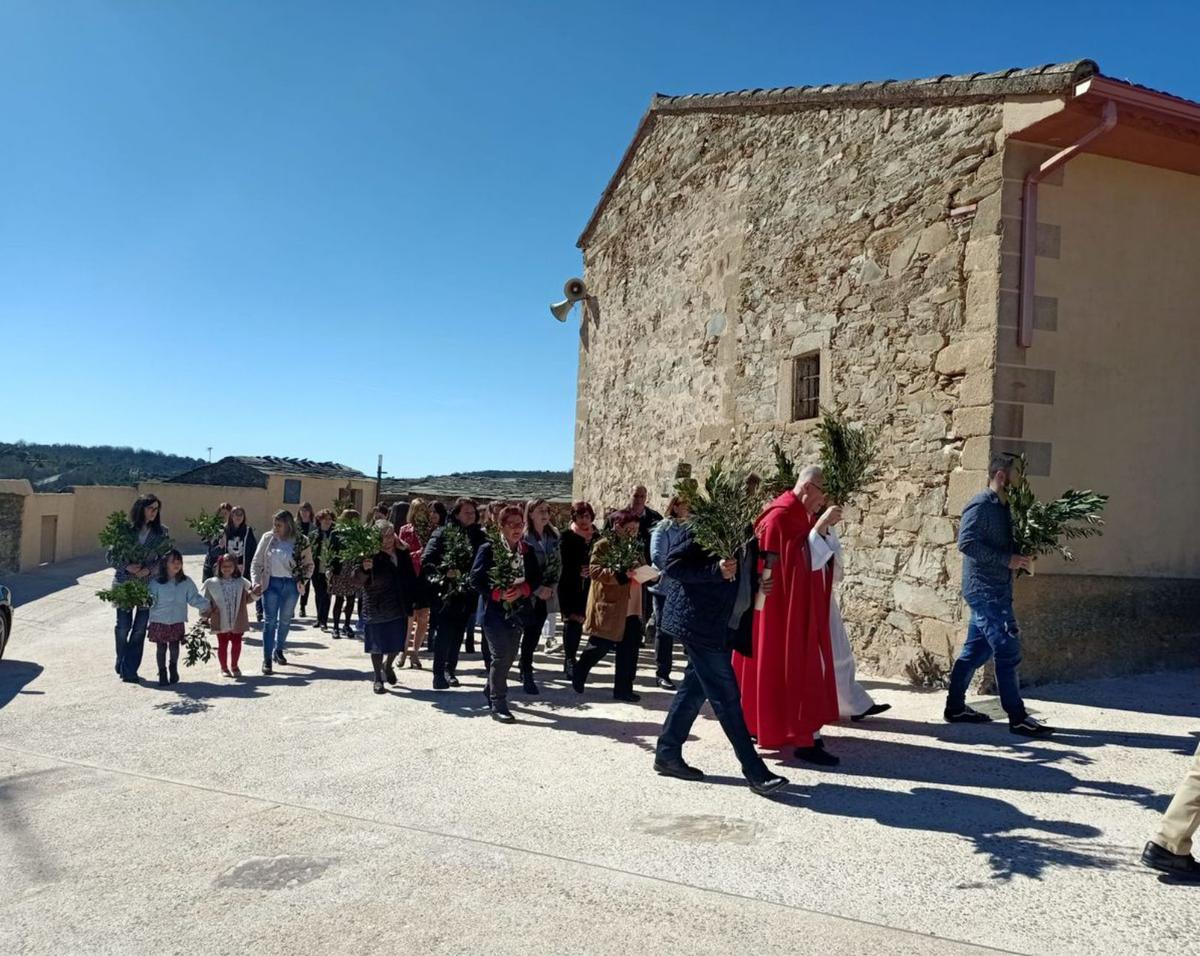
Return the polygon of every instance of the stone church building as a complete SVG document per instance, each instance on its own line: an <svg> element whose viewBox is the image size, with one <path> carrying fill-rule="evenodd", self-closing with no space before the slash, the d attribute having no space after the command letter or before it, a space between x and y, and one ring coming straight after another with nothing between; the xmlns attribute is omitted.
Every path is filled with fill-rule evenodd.
<svg viewBox="0 0 1200 956"><path fill-rule="evenodd" d="M925 650L945 661L961 643L965 627L955 538L962 505L985 485L987 460L993 451L1025 452L1039 495L1085 486L1111 495L1105 537L1079 543L1076 564L1044 557L1035 577L1018 581L1017 609L1025 630L1025 677L1044 680L1200 661L1200 523L1194 490L1200 462L1200 104L1105 76L1088 60L1061 65L915 80L655 97L579 240L590 298L581 321L574 492L600 506L621 503L637 478L661 501L681 461L700 471L718 456L767 466L775 439L800 461L815 460L818 409L835 406L882 429L878 479L847 514L844 530L849 569L840 597L861 660L887 673L900 673Z"/></svg>

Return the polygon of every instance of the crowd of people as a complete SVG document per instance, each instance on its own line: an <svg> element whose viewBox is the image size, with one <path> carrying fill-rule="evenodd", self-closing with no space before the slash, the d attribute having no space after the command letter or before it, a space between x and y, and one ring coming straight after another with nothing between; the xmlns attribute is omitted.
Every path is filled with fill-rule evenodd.
<svg viewBox="0 0 1200 956"><path fill-rule="evenodd" d="M219 511L225 527L208 548L199 587L184 574L182 553L171 548L160 561L116 565L116 582L144 579L153 599L149 607L116 611L116 670L121 680L137 683L145 639L155 644L160 686L179 682L178 660L190 607L198 610L217 636L220 672L236 680L251 604L262 629L263 675L288 664L285 648L296 607L303 618L312 595L316 626L338 640L361 634L376 694L397 683L396 662L424 670L423 655L432 649L431 685L442 692L458 688L460 656L473 653L476 632L486 674L484 695L493 720L509 725L517 720L508 706L509 670L518 662L522 693L536 697L535 652L562 619L562 676L581 695L597 662L614 655L613 699L633 703L640 650L648 638L655 644L655 685L675 693L655 749L654 771L683 780L702 780L705 774L685 761L682 747L707 700L756 794L772 795L788 782L768 767L760 752L793 748L795 758L821 768L839 764L820 735L823 728L842 719L861 721L885 711L856 680L854 658L834 590L842 577L841 508L826 499L820 467L802 468L795 486L770 502L733 556L714 557L693 539L686 496L670 499L665 517L648 506L645 486L634 487L628 504L605 515L603 534L590 503L578 501L571 506L569 527L556 529L546 500L486 506L462 497L450 507L420 500L379 507L365 520L380 534L378 553L343 561L334 511L301 504L296 515L281 509L261 538L248 526L244 508L222 502ZM957 543L963 558L963 595L971 612L966 639L950 673L944 716L949 723L986 723L991 717L965 704L966 693L978 668L994 657L999 696L1013 734L1040 738L1054 732L1026 711L1019 687L1020 632L1013 610L1013 577L1032 560L1015 552L1006 492L1012 477L1012 459L998 456L989 466L989 484L964 509ZM1200 825L1200 749L1189 774L1141 859L1151 867L1189 881L1200 881L1200 865L1190 854L1192 836ZM137 540L151 550L170 539L156 495L138 497L128 516ZM644 564L616 571L605 555L620 546L640 548ZM681 684L674 682L676 644L687 659ZM340 524L362 520L355 510L341 511Z"/></svg>
<svg viewBox="0 0 1200 956"><path fill-rule="evenodd" d="M287 664L287 642L293 619L306 617L311 595L316 626L338 640L361 635L375 694L398 682L396 666L423 669L429 650L432 687L442 692L458 688L460 656L475 653L476 633L486 675L485 702L496 722L513 723L508 674L517 663L521 693L540 694L534 654L562 617L562 677L583 695L596 664L613 656L612 697L638 703L635 687L641 647L653 643L656 687L676 693L658 744L656 770L691 780L700 775L682 759L682 744L705 699L710 703L756 791L779 786L758 751L792 748L796 758L819 767L837 765L820 729L841 719L862 720L884 712L855 678L854 657L834 591L843 571L839 507L826 500L819 467L804 468L796 485L769 504L736 554L719 558L705 552L693 540L687 496L671 497L664 517L648 505L645 485L635 486L626 505L605 514L603 534L589 502L573 503L568 527L556 529L547 500L480 506L471 499L380 505L364 521L378 533L379 551L356 560L343 559L339 529L364 519L353 510L281 510L260 536L248 525L243 507L221 503L222 532L209 543L199 587L186 578L179 552L171 550L158 567L132 564L116 568L118 581L134 576L150 581L152 607L117 613L117 674L136 682L144 637L156 645L159 684L179 681L178 658L189 608L198 609L216 633L221 674L241 679L241 652L252 603L261 628L262 674ZM949 722L983 722L990 718L965 704L966 691L977 668L994 654L1001 699L1014 733L1037 737L1052 732L1026 712L1018 688L1019 631L1012 613L1012 575L1029 560L1013 554L1004 496L1011 463L998 458L989 486L965 509L959 543L964 556L964 594L972 612L967 641L952 671L945 715ZM135 501L129 519L141 543L166 540L159 499L149 494ZM641 566L616 570L606 556L624 542L641 551ZM687 659L681 685L675 683L677 644Z"/></svg>

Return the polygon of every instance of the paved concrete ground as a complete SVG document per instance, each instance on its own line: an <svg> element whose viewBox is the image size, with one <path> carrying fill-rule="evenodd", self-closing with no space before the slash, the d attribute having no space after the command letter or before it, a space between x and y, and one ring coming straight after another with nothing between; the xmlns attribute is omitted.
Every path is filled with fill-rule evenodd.
<svg viewBox="0 0 1200 956"><path fill-rule="evenodd" d="M1200 933L1200 888L1164 884L1136 864L1137 855L1196 743L1196 672L1036 689L1030 696L1041 715L1070 730L1050 742L1019 742L1002 727L949 727L937 721L941 697L882 680L870 687L895 708L884 720L832 729L828 743L844 760L835 773L779 764L794 784L778 802L750 794L715 720L701 720L686 755L710 775L702 785L657 778L650 770L653 742L669 700L641 668L642 705L615 704L601 689L607 668L582 702L558 679L547 679L541 699L513 698L520 723L501 727L483 716L480 665L470 658L462 691L434 694L427 672L403 671L399 689L374 696L359 645L304 627L290 638L291 665L257 677L258 645L247 647L243 682L223 680L214 662L187 671L176 688L122 685L112 673L111 612L92 596L108 577L69 563L42 574L6 579L21 602L7 658L0 663L0 953L714 953L944 953L994 949L1027 953L1194 953Z"/></svg>

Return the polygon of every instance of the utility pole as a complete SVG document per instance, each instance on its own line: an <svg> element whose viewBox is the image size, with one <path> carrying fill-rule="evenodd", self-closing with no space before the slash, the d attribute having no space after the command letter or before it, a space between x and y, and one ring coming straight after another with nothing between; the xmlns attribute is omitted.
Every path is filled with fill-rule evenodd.
<svg viewBox="0 0 1200 956"><path fill-rule="evenodd" d="M212 451L212 446L207 446L208 458L208 462L211 463L212 459L211 455Z"/></svg>
<svg viewBox="0 0 1200 956"><path fill-rule="evenodd" d="M382 453L378 455L377 473L376 504L380 503L382 492L383 460Z"/></svg>

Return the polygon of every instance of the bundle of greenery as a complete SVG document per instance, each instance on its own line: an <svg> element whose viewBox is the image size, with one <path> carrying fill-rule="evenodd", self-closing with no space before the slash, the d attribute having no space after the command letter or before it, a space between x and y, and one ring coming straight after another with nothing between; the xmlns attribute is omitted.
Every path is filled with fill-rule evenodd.
<svg viewBox="0 0 1200 956"><path fill-rule="evenodd" d="M211 514L202 509L198 516L186 519L187 526L205 543L211 545L217 542L224 530L225 524L220 515L215 513Z"/></svg>
<svg viewBox="0 0 1200 956"><path fill-rule="evenodd" d="M439 590L443 598L465 594L471 591L470 573L474 555L470 541L465 530L457 523L450 523L442 533L443 548L440 563L429 575L429 579Z"/></svg>
<svg viewBox="0 0 1200 956"><path fill-rule="evenodd" d="M840 412L823 410L818 432L821 445L820 461L825 494L833 504L844 505L869 482L872 476L872 465L877 452L877 429L852 426Z"/></svg>
<svg viewBox="0 0 1200 956"><path fill-rule="evenodd" d="M740 469L727 469L719 459L710 469L705 481L702 493L693 480L685 479L677 484L675 492L687 500L690 513L687 523L694 541L710 555L721 560L734 559L753 535L753 527L765 504L764 487L750 481L750 473Z"/></svg>
<svg viewBox="0 0 1200 956"><path fill-rule="evenodd" d="M1017 458L1008 491L1009 508L1012 516L1014 544L1019 555L1031 556L1057 553L1070 562L1076 558L1067 541L1101 535L1104 523L1101 514L1109 498L1089 490L1079 491L1068 488L1059 498L1045 502L1037 499L1026 477L1027 464L1025 455Z"/></svg>
<svg viewBox="0 0 1200 956"><path fill-rule="evenodd" d="M148 607L152 606L152 596L148 585L142 579L132 578L107 589L96 592L98 598L102 601L109 603L122 610L134 610L138 608Z"/></svg>

